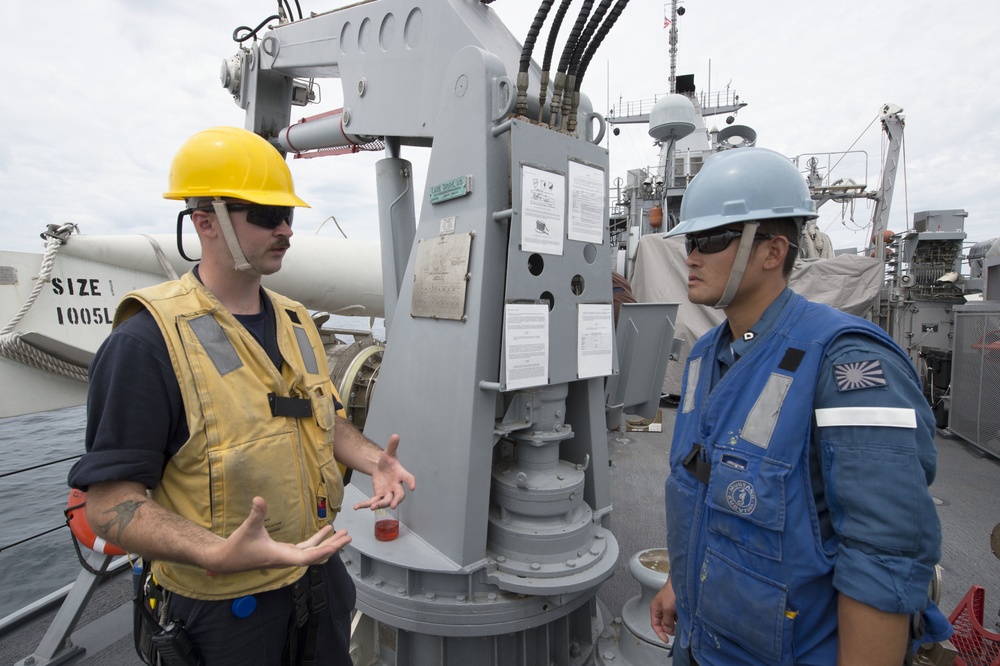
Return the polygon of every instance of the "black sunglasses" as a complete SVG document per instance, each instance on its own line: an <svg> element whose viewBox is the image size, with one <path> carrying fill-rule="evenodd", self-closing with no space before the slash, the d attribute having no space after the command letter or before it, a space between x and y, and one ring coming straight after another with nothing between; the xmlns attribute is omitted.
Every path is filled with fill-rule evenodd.
<svg viewBox="0 0 1000 666"><path fill-rule="evenodd" d="M685 243L687 254L691 254L696 247L701 254L709 254L721 252L727 248L733 240L740 238L744 233L740 230L709 231L701 234L686 234ZM775 237L771 234L761 233L754 236L754 240L767 240Z"/></svg>
<svg viewBox="0 0 1000 666"><path fill-rule="evenodd" d="M256 226L272 230L280 226L284 220L291 226L293 221L294 207L282 206L276 206L248 203L226 203L227 211L232 212L247 212L247 222ZM209 213L215 213L214 208L205 207L197 209Z"/></svg>

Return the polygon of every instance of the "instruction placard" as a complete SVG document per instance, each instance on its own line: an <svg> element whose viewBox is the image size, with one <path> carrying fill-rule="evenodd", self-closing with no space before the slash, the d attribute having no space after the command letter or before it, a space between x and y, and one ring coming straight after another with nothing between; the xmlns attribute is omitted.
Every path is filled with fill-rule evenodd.
<svg viewBox="0 0 1000 666"><path fill-rule="evenodd" d="M565 230L565 175L522 164L521 215L521 251L557 255L562 255Z"/></svg>
<svg viewBox="0 0 1000 666"><path fill-rule="evenodd" d="M611 304L578 304L578 336L577 353L578 377L583 378L611 375L613 368L613 310Z"/></svg>
<svg viewBox="0 0 1000 666"><path fill-rule="evenodd" d="M569 213L568 236L570 240L602 244L604 227L604 204L606 195L603 170L570 160L568 169L569 179Z"/></svg>
<svg viewBox="0 0 1000 666"><path fill-rule="evenodd" d="M547 304L521 303L506 303L504 313L504 338L505 390L511 390L548 384L549 342L549 313Z"/></svg>

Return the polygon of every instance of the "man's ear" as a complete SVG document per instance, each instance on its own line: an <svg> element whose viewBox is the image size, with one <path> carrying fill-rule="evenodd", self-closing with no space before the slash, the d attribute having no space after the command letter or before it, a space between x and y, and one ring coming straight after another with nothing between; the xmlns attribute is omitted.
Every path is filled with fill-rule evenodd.
<svg viewBox="0 0 1000 666"><path fill-rule="evenodd" d="M218 232L213 223L212 216L207 212L199 210L194 210L191 214L191 219L194 225L196 231L200 236L212 237L216 236Z"/></svg>
<svg viewBox="0 0 1000 666"><path fill-rule="evenodd" d="M787 238L781 235L775 235L774 237L766 240L767 254L764 260L764 267L768 269L782 269L786 256L790 249Z"/></svg>

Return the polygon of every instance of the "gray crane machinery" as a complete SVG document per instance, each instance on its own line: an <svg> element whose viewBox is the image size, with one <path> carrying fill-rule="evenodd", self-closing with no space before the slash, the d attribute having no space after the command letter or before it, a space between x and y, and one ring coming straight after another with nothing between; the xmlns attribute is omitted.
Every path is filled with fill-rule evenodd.
<svg viewBox="0 0 1000 666"><path fill-rule="evenodd" d="M605 378L618 372L612 314L611 255L607 224L608 154L599 144L605 125L584 96L558 95L541 81L540 67L524 59L521 46L487 4L472 0L376 0L277 25L223 64L222 82L246 114L246 126L290 154L384 141L387 155L376 167L387 341L363 430L376 443L400 434L402 460L415 475L419 486L400 507L400 535L390 543L375 540L371 512L342 511L336 522L354 538L343 554L358 587L358 609L371 619L372 659L391 664L579 664L616 658L618 647L596 648L609 623L595 594L612 574L619 554L610 526L611 500L605 415ZM317 78L340 78L344 108L317 119L291 124L291 107L309 100ZM418 226L411 163L399 156L403 146L431 147ZM345 508L371 495L370 479L356 479L345 489ZM537 92L540 88L557 103L546 107ZM671 340L672 327L657 340Z"/></svg>

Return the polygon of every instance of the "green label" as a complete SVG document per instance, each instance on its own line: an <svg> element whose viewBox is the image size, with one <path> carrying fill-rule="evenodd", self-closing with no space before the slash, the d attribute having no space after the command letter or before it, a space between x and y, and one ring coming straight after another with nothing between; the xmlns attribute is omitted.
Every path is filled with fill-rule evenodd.
<svg viewBox="0 0 1000 666"><path fill-rule="evenodd" d="M430 203L433 204L439 203L464 196L472 192L472 176L464 176L430 186Z"/></svg>

